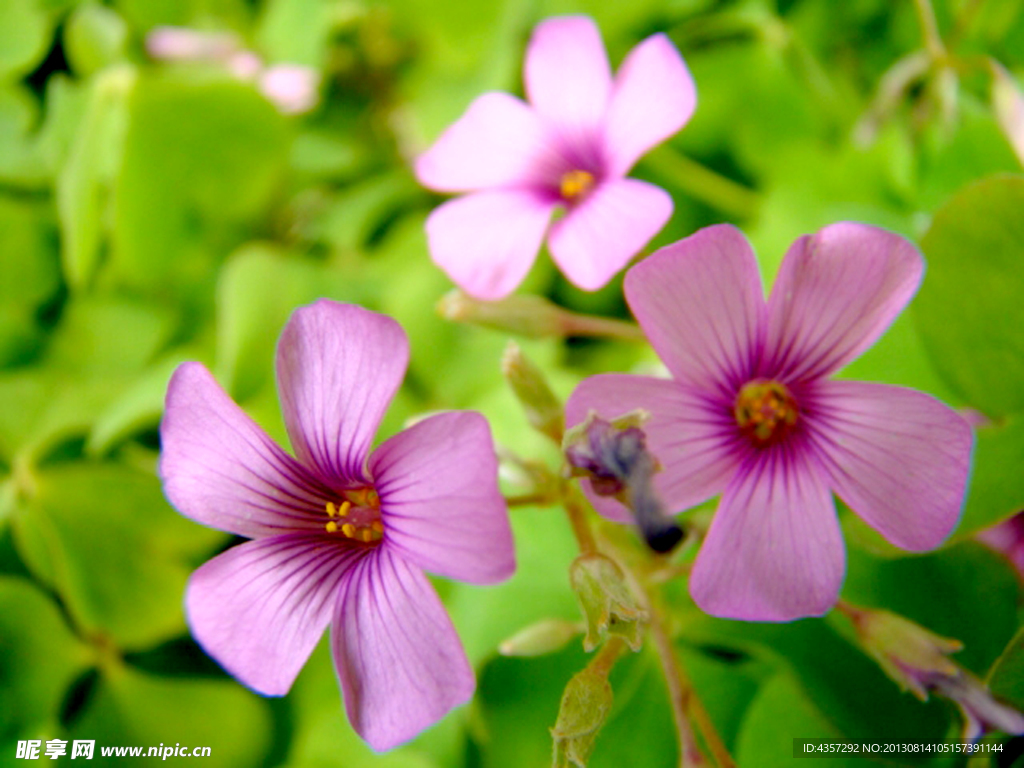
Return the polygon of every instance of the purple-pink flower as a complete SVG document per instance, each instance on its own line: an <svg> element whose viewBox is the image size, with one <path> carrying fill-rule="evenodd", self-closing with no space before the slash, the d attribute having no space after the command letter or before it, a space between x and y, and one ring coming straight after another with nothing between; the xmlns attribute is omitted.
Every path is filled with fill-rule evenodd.
<svg viewBox="0 0 1024 768"><path fill-rule="evenodd" d="M837 599L845 571L845 552L831 491L888 540L903 549L921 551L937 547L957 523L966 487L973 439L970 425L954 410L926 394L897 386L827 378L873 344L913 296L923 275L923 260L911 242L891 233L856 223L837 223L796 241L787 253L769 300L765 302L754 253L741 233L729 225L711 226L650 256L627 273L624 288L631 309L674 379L666 380L621 374L598 375L582 382L567 403L567 425L578 424L592 410L608 420L637 408L648 410L647 445L663 466L654 483L669 510L682 511L720 493L722 498L693 567L689 584L694 601L709 614L739 619L781 621L826 613ZM629 520L618 502L592 496L597 509L613 519Z"/></svg>
<svg viewBox="0 0 1024 768"><path fill-rule="evenodd" d="M186 597L187 618L198 643L240 681L267 696L285 694L330 623L332 651L348 714L356 731L376 750L385 750L409 739L473 695L474 676L452 624L423 570L481 585L504 580L514 571L514 553L505 504L497 486L497 462L487 422L476 412L434 414L370 450L375 431L404 374L408 360L408 340L397 322L359 307L323 300L295 311L284 330L277 349L277 375L284 420L296 457L289 456L228 397L201 363L185 363L171 379L161 431L163 449L160 468L166 494L179 511L198 522L251 539L210 560L191 576Z"/></svg>
<svg viewBox="0 0 1024 768"><path fill-rule="evenodd" d="M640 156L676 132L689 120L696 103L695 85L680 55L663 33L650 36L630 52L613 79L597 25L588 17L572 16L549 19L535 28L525 58L525 85L529 105L506 93L485 93L416 161L415 170L421 183L440 192L471 193L443 204L432 213L426 224L430 256L465 292L484 300L499 299L511 293L525 277L546 235L551 255L568 279L583 289L594 290L606 284L665 224L673 211L668 193L650 184L625 177ZM565 214L551 225L552 214L561 207Z"/></svg>

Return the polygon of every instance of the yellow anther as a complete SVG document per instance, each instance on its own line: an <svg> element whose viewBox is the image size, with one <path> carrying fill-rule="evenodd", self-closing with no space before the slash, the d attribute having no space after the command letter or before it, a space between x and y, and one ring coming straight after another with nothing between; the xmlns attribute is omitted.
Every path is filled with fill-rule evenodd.
<svg viewBox="0 0 1024 768"><path fill-rule="evenodd" d="M356 530L354 525L347 523L342 526L342 531L344 535L348 538L354 538Z"/></svg>
<svg viewBox="0 0 1024 768"><path fill-rule="evenodd" d="M372 523L371 527L374 532L382 534L384 529L383 525L381 521L377 520Z"/></svg>
<svg viewBox="0 0 1024 768"><path fill-rule="evenodd" d="M327 532L331 533L335 533L338 529L338 525L334 521L330 521L325 525Z"/></svg>
<svg viewBox="0 0 1024 768"><path fill-rule="evenodd" d="M595 181L594 175L586 171L576 169L566 172L561 178L559 191L562 198L567 202L575 202L586 195L590 191L594 185Z"/></svg>
<svg viewBox="0 0 1024 768"><path fill-rule="evenodd" d="M326 509L328 516L333 518L337 513L336 505L332 502L328 501L326 504Z"/></svg>
<svg viewBox="0 0 1024 768"><path fill-rule="evenodd" d="M339 506L337 510L337 515L340 517L346 517L351 509L352 503L346 500L342 502Z"/></svg>
<svg viewBox="0 0 1024 768"><path fill-rule="evenodd" d="M371 529L365 528L361 530L360 529L359 533L361 540L366 543L369 543L373 537Z"/></svg>
<svg viewBox="0 0 1024 768"><path fill-rule="evenodd" d="M799 412L796 400L785 385L778 381L758 379L749 382L741 388L734 405L734 416L740 429L755 445L764 446L779 440L791 431L798 421Z"/></svg>

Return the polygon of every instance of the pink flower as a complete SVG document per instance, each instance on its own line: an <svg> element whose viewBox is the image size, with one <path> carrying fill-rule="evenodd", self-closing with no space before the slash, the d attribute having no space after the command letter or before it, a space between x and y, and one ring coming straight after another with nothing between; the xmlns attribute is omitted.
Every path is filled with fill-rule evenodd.
<svg viewBox="0 0 1024 768"><path fill-rule="evenodd" d="M1024 578L1024 512L1019 512L1011 517L995 525L978 532L975 537L990 548L1007 558L1014 567L1020 577Z"/></svg>
<svg viewBox="0 0 1024 768"><path fill-rule="evenodd" d="M663 226L673 211L671 196L653 185L624 177L642 154L679 130L690 118L696 103L695 85L682 59L663 33L645 39L627 57L613 80L597 25L587 17L572 16L547 20L535 28L525 59L525 82L529 105L503 92L481 95L415 164L416 175L425 186L444 192L472 192L438 207L426 222L431 257L464 291L480 299L499 299L511 293L526 276L545 236L555 261L573 284L590 291L605 285ZM551 226L552 213L561 207L566 213Z"/></svg>
<svg viewBox="0 0 1024 768"><path fill-rule="evenodd" d="M690 592L700 608L713 615L750 620L783 621L826 612L836 601L845 570L845 552L830 490L836 493L871 526L900 548L919 552L938 546L957 523L967 482L973 438L970 426L958 413L924 393L889 385L827 378L864 351L883 333L917 290L924 264L915 247L899 236L861 224L839 223L797 240L787 253L769 301L765 302L753 252L741 233L729 225L712 226L657 252L626 273L625 292L631 308L674 380L615 374L599 375L583 381L567 403L567 425L579 424L592 409L607 419L640 407L650 412L646 444L665 467L654 482L669 510L687 509L719 493L723 496L690 575ZM605 515L626 522L628 513L615 501L593 498Z"/></svg>
<svg viewBox="0 0 1024 768"><path fill-rule="evenodd" d="M297 459L286 454L225 393L200 363L183 363L170 382L161 434L163 449L160 467L166 494L177 509L198 522L252 539L214 558L191 575L186 598L187 619L198 642L241 682L266 695L285 694L329 623L335 664L349 717L356 731L376 750L385 750L409 739L473 695L474 676L444 607L421 569L482 585L506 579L514 570L513 546L505 506L496 484L497 462L486 420L475 412L452 412L431 416L370 450L376 427L403 378L409 348L403 330L391 319L355 306L323 300L295 312L284 330L277 350L277 374L284 419Z"/></svg>

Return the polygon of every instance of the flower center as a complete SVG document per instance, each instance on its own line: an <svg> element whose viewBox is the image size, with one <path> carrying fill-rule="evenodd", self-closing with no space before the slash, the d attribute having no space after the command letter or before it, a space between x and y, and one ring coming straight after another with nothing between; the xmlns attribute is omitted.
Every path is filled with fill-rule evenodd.
<svg viewBox="0 0 1024 768"><path fill-rule="evenodd" d="M593 174L583 170L575 169L567 172L561 176L559 191L562 198L566 203L575 203L588 194L595 184L595 178Z"/></svg>
<svg viewBox="0 0 1024 768"><path fill-rule="evenodd" d="M797 402L787 387L778 381L761 379L748 382L740 390L735 401L733 411L737 423L741 431L745 435L756 445L760 447L780 441L791 431L797 422L799 413Z"/></svg>
<svg viewBox="0 0 1024 768"><path fill-rule="evenodd" d="M329 500L325 507L329 520L325 526L327 533L338 533L346 538L365 543L379 542L383 537L384 529L380 513L380 500L375 490L368 487L346 490L341 493L342 499L339 504Z"/></svg>

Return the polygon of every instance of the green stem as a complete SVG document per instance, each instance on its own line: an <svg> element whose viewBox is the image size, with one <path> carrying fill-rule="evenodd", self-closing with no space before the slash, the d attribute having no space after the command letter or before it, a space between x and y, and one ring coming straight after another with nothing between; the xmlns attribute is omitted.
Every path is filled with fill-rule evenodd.
<svg viewBox="0 0 1024 768"><path fill-rule="evenodd" d="M678 188L690 196L739 219L749 219L756 213L759 203L758 195L750 189L718 173L695 161L668 145L662 145L649 153L642 163L647 171Z"/></svg>
<svg viewBox="0 0 1024 768"><path fill-rule="evenodd" d="M569 482L563 482L562 487L562 501L580 550L582 555L595 554L598 550L594 535L586 516L586 509L580 498L579 493Z"/></svg>
<svg viewBox="0 0 1024 768"><path fill-rule="evenodd" d="M922 31L925 47L933 61L938 61L946 58L946 49L939 33L937 21L930 0L914 0L915 9Z"/></svg>

